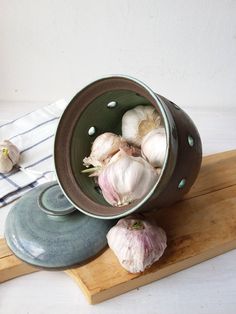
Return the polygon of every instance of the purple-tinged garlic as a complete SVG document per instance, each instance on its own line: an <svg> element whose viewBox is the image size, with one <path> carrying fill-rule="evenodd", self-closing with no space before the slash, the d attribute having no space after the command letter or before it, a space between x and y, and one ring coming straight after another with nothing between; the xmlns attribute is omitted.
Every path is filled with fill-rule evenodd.
<svg viewBox="0 0 236 314"><path fill-rule="evenodd" d="M125 217L127 218L120 219L116 225L110 229L107 235L108 244L117 257L121 265L130 273L137 273L142 272L149 267L162 256L167 245L167 238L164 230L156 225L156 223L143 219L132 217Z"/></svg>
<svg viewBox="0 0 236 314"><path fill-rule="evenodd" d="M142 156L147 159L148 162L154 167L161 167L163 166L167 148L166 136L165 129L163 128L157 128L159 129L154 129L147 134L146 134L142 140L141 147Z"/></svg>
<svg viewBox="0 0 236 314"><path fill-rule="evenodd" d="M110 161L103 169L100 173L98 177L98 183L101 189L103 195L106 201L113 206L123 206L128 204L143 197L147 193L148 193L158 179L158 175L155 169L145 160L141 157L136 157L128 155L125 151L120 151L112 157Z"/></svg>
<svg viewBox="0 0 236 314"><path fill-rule="evenodd" d="M14 144L7 140L4 140L4 141L0 143L0 173L7 173L11 171L14 165L18 163L20 157L20 153L18 149Z"/></svg>
<svg viewBox="0 0 236 314"><path fill-rule="evenodd" d="M122 118L122 136L126 139L128 143L133 144L137 146L140 146L143 138L145 135L155 128L160 127L161 123L161 117L153 106L138 105L134 108L130 110L125 113Z"/></svg>
<svg viewBox="0 0 236 314"><path fill-rule="evenodd" d="M128 148L128 144L126 142L122 137L112 133L108 132L107 132L98 136L93 143L91 150L90 156L83 159L83 162L86 167L88 167L91 165L95 167L101 167L105 165L115 153L119 151L121 148L126 149L124 148Z"/></svg>
<svg viewBox="0 0 236 314"><path fill-rule="evenodd" d="M137 147L130 146L122 137L112 133L107 132L98 136L95 140L92 146L90 156L83 159L83 162L86 167L93 166L92 168L86 169L81 172L86 173L90 173L89 177L94 177L99 175L102 170L114 155L120 151L127 153L128 155L137 156L141 156L141 149Z"/></svg>

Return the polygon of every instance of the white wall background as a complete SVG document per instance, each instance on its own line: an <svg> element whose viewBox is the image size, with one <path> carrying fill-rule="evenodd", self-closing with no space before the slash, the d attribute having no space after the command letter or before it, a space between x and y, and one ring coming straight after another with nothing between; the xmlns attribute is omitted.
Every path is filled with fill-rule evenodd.
<svg viewBox="0 0 236 314"><path fill-rule="evenodd" d="M85 1L79 0L0 0L0 103L7 101L37 101L46 102L65 97L71 97L87 83L103 75L117 73L127 74L139 78L161 94L185 107L192 106L230 107L235 106L236 92L236 0L179 0L175 1L167 0L89 0Z"/></svg>

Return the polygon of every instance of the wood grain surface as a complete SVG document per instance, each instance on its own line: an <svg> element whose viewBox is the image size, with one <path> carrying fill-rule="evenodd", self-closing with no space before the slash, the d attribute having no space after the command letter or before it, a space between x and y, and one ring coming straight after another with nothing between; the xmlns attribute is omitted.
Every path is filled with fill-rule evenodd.
<svg viewBox="0 0 236 314"><path fill-rule="evenodd" d="M108 249L95 259L84 265L72 268L66 271L70 276L76 280L82 289L90 303L94 304L113 297L135 288L149 283L223 253L236 247L236 151L226 152L204 157L203 162L199 176L191 191L185 196L185 199L170 207L153 212L148 213L149 219L155 219L166 231L168 238L168 246L162 258L149 269L141 274L129 274L119 265L118 261L110 249ZM0 282L28 273L37 271L37 269L24 263L15 257L6 246L4 240L0 240Z"/></svg>

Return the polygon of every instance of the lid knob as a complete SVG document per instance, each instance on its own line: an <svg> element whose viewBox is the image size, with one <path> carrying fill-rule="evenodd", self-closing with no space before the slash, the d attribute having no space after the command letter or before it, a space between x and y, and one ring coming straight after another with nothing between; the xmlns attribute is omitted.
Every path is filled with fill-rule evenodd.
<svg viewBox="0 0 236 314"><path fill-rule="evenodd" d="M41 210L45 212L46 214L56 216L61 216L69 214L76 210L64 195L58 184L55 183L42 191L39 195L38 198L38 204Z"/></svg>

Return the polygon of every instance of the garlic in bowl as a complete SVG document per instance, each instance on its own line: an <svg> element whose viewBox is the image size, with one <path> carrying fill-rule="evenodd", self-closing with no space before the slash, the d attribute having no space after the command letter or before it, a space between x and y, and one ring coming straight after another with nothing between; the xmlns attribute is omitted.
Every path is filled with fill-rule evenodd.
<svg viewBox="0 0 236 314"><path fill-rule="evenodd" d="M101 172L98 177L98 183L101 189L103 195L106 201L113 206L124 206L130 204L134 201L144 197L153 186L157 180L158 176L157 172L155 170L146 160L141 157L130 156L125 151L120 151L113 156L108 164L104 168Z"/></svg>
<svg viewBox="0 0 236 314"><path fill-rule="evenodd" d="M55 138L54 151L54 161L58 182L67 198L77 209L90 216L103 219L119 218L135 212L144 211L169 205L182 198L184 194L188 191L194 182L200 169L202 154L200 137L194 124L184 111L164 97L153 92L148 86L136 79L120 75L116 75L97 80L84 88L73 98L65 110L59 122ZM142 197L124 206L113 206L105 200L96 182L82 172L84 170L83 159L90 156L92 146L98 136L104 133L109 132L122 136L122 117L129 111L139 106L153 107L160 119L160 125L165 129L166 147L162 168L154 183ZM153 124L144 122L144 130ZM193 145L189 145L188 139L189 135L193 140Z"/></svg>
<svg viewBox="0 0 236 314"><path fill-rule="evenodd" d="M122 136L129 142L136 145L136 146L140 146L142 142L143 137L152 130L160 127L161 123L161 118L156 109L152 106L139 105L128 111L123 115L122 120Z"/></svg>
<svg viewBox="0 0 236 314"><path fill-rule="evenodd" d="M92 145L91 152L89 156L84 158L83 161L84 165L87 166L91 165L95 167L101 167L101 166L106 164L113 155L122 148L124 150L128 149L128 145L124 139L120 136L110 132L107 132L102 134L96 138Z"/></svg>
<svg viewBox="0 0 236 314"><path fill-rule="evenodd" d="M145 135L142 139L141 146L141 150L142 154L148 161L154 167L162 167L164 163L166 151L166 136L165 129L163 128L156 128L154 129L153 129Z"/></svg>

